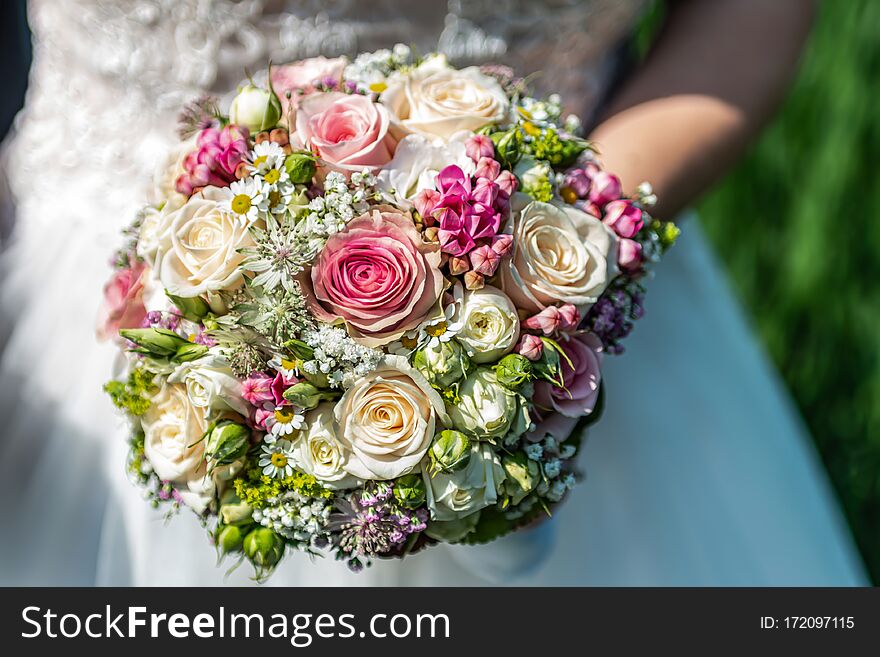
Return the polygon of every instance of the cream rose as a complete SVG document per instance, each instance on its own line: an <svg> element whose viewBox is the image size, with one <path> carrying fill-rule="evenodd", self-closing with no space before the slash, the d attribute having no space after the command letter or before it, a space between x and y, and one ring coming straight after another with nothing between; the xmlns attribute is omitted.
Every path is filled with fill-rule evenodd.
<svg viewBox="0 0 880 657"><path fill-rule="evenodd" d="M473 445L470 458L466 467L451 474L437 474L432 476L427 468L423 468L422 473L427 495L427 502L432 520L445 521L460 519L497 502L498 490L506 476L499 457L491 447L483 443Z"/></svg>
<svg viewBox="0 0 880 657"><path fill-rule="evenodd" d="M145 436L144 454L158 477L173 484L186 504L201 514L212 498L215 490L213 482L207 475L204 457L205 442L202 438L208 426L203 413L190 402L185 385L165 382L152 398L150 407L140 419Z"/></svg>
<svg viewBox="0 0 880 657"><path fill-rule="evenodd" d="M512 200L511 226L507 230L513 233L514 251L512 257L501 266L501 286L517 307L534 313L551 304L570 303L578 307L582 312L592 305L617 273L617 239L613 231L597 219L572 207L563 207L531 200L525 194L515 194Z"/></svg>
<svg viewBox="0 0 880 657"><path fill-rule="evenodd" d="M155 261L155 271L166 290L177 296L189 298L215 291L234 289L242 282L242 276L238 268L244 257L238 250L255 244L248 230L228 214L221 211L219 203L226 195L222 189L207 187L178 209L162 213L159 241Z"/></svg>
<svg viewBox="0 0 880 657"><path fill-rule="evenodd" d="M295 466L302 471L317 478L327 488L335 490L354 487L360 483L358 479L345 471L347 455L336 436L333 410L334 403L324 402L305 415L307 427L293 442L293 461Z"/></svg>
<svg viewBox="0 0 880 657"><path fill-rule="evenodd" d="M235 377L226 360L215 347L214 352L200 359L179 365L168 377L170 383L181 383L185 386L190 403L203 411L206 416L212 411L233 411L247 418L251 411L250 406L241 396L241 381Z"/></svg>
<svg viewBox="0 0 880 657"><path fill-rule="evenodd" d="M336 434L346 453L347 461L343 469L361 479L388 480L408 473L417 467L427 451L439 424L446 426L450 423L442 400L420 373L410 366L405 358L397 356L386 356L377 369L359 380L341 397L334 410Z"/></svg>
<svg viewBox="0 0 880 657"><path fill-rule="evenodd" d="M476 66L458 70L449 67L444 56L435 56L428 59L415 70L391 78L379 100L388 107L397 127L406 132L414 132L448 140L455 133L462 130L474 131L486 125L503 121L509 112L509 102L503 90L496 80L484 74Z"/></svg>
<svg viewBox="0 0 880 657"><path fill-rule="evenodd" d="M510 299L500 290L490 285L470 292L465 295L462 312L462 327L455 337L463 345L472 362L478 363L486 363L495 361L510 351L514 346L519 336L520 324L516 308Z"/></svg>

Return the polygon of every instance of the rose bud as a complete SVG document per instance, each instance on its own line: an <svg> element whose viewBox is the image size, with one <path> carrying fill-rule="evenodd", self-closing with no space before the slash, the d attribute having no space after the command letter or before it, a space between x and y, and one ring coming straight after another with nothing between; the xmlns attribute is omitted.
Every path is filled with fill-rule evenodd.
<svg viewBox="0 0 880 657"><path fill-rule="evenodd" d="M622 270L633 271L638 269L642 263L642 245L633 240L625 238L620 240L618 248L618 264Z"/></svg>
<svg viewBox="0 0 880 657"><path fill-rule="evenodd" d="M469 255L471 264L475 272L482 274L487 277L491 277L497 269L501 261L501 257L498 253L494 251L490 245L483 245L473 250Z"/></svg>
<svg viewBox="0 0 880 657"><path fill-rule="evenodd" d="M499 187L503 191L509 196L512 196L518 187L518 182L515 175L510 170L502 170L494 181Z"/></svg>
<svg viewBox="0 0 880 657"><path fill-rule="evenodd" d="M222 496L218 514L223 525L248 525L253 523L251 506L241 500L232 489L228 489Z"/></svg>
<svg viewBox="0 0 880 657"><path fill-rule="evenodd" d="M265 527L258 527L249 532L244 540L243 547L245 554L258 570L258 576L272 569L283 557L285 545L283 539L272 530Z"/></svg>
<svg viewBox="0 0 880 657"><path fill-rule="evenodd" d="M482 158L494 158L495 152L494 144L488 136L482 135L473 135L466 140L465 144L467 156L476 163Z"/></svg>
<svg viewBox="0 0 880 657"><path fill-rule="evenodd" d="M527 319L522 324L524 327L532 330L539 330L546 335L550 335L556 332L559 328L562 321L559 309L554 306L548 306L538 313Z"/></svg>
<svg viewBox="0 0 880 657"><path fill-rule="evenodd" d="M452 275L458 275L466 273L470 270L470 263L466 257L451 256L449 260L449 270Z"/></svg>
<svg viewBox="0 0 880 657"><path fill-rule="evenodd" d="M491 247L499 256L504 257L510 255L513 249L513 239L512 235L506 234L501 234L493 237L491 241Z"/></svg>
<svg viewBox="0 0 880 657"><path fill-rule="evenodd" d="M500 164L492 158L484 157L479 160L475 169L474 176L478 178L486 178L494 181L498 176L500 174L501 168Z"/></svg>
<svg viewBox="0 0 880 657"><path fill-rule="evenodd" d="M502 466L506 475L503 485L504 493L508 495L513 506L519 504L531 491L535 489L541 480L540 471L538 463L529 459L525 452L520 451L515 453L505 455L502 459Z"/></svg>
<svg viewBox="0 0 880 657"><path fill-rule="evenodd" d="M408 474L399 478L395 481L392 489L395 500L402 506L406 508L413 509L420 507L425 502L426 496L426 491L423 479L419 474Z"/></svg>
<svg viewBox="0 0 880 657"><path fill-rule="evenodd" d="M430 469L433 475L441 473L449 474L466 466L470 459L471 452L470 447L470 441L465 434L454 430L445 430L436 435L428 453L429 459L431 464Z"/></svg>
<svg viewBox="0 0 880 657"><path fill-rule="evenodd" d="M216 537L216 545L220 552L224 555L241 551L244 539L244 535L240 527L233 525L229 525L220 527Z"/></svg>
<svg viewBox="0 0 880 657"><path fill-rule="evenodd" d="M223 420L213 425L206 434L205 456L209 462L209 472L215 467L222 465L229 465L246 455L250 445L251 431L246 426L227 420Z"/></svg>
<svg viewBox="0 0 880 657"><path fill-rule="evenodd" d="M515 352L531 361L538 361L541 357L543 353L543 341L537 336L530 334L523 334L515 348Z"/></svg>
<svg viewBox="0 0 880 657"><path fill-rule="evenodd" d="M282 115L282 110L280 101L274 92L247 84L234 99L230 108L230 119L231 123L247 127L251 132L264 131L275 127Z"/></svg>
<svg viewBox="0 0 880 657"><path fill-rule="evenodd" d="M465 272L464 279L465 287L469 290L475 290L482 289L485 285L485 280L482 274L472 271Z"/></svg>
<svg viewBox="0 0 880 657"><path fill-rule="evenodd" d="M605 207L605 216L602 221L610 227L622 238L631 238L639 232L644 224L642 211L627 200L610 201Z"/></svg>
<svg viewBox="0 0 880 657"><path fill-rule="evenodd" d="M580 314L576 307L573 304L567 303L559 307L560 325L560 331L569 332L576 329L580 322Z"/></svg>
<svg viewBox="0 0 880 657"><path fill-rule="evenodd" d="M289 144L289 135L288 131L282 128L277 128L272 130L269 134L269 140L281 146L285 146Z"/></svg>
<svg viewBox="0 0 880 657"><path fill-rule="evenodd" d="M593 178L588 198L592 202L600 206L604 206L608 202L619 199L622 193L622 188L621 183L618 177L604 171L599 171Z"/></svg>
<svg viewBox="0 0 880 657"><path fill-rule="evenodd" d="M283 394L284 399L306 410L310 410L316 408L321 401L329 401L336 398L335 393L320 390L315 386L308 382L298 382L285 390Z"/></svg>
<svg viewBox="0 0 880 657"><path fill-rule="evenodd" d="M442 195L436 190L426 188L419 191L413 202L417 211L425 221L427 225L431 225L434 219L431 213Z"/></svg>
<svg viewBox="0 0 880 657"><path fill-rule="evenodd" d="M494 368L497 382L503 386L512 390L518 391L529 382L532 376L532 366L530 361L522 355L517 353L511 353L502 358ZM543 342L540 347L543 349Z"/></svg>

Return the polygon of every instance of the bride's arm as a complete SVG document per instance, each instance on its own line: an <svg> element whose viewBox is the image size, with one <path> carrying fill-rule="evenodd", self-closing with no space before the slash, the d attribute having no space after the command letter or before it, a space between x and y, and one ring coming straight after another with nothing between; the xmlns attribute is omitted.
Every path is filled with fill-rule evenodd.
<svg viewBox="0 0 880 657"><path fill-rule="evenodd" d="M812 3L808 0L684 0L670 3L669 15L660 37L642 66L625 82L592 134L607 168L621 176L626 190L631 192L642 181L651 181L660 200L655 215L671 218L720 177L731 166L780 101L795 68L812 19Z"/></svg>

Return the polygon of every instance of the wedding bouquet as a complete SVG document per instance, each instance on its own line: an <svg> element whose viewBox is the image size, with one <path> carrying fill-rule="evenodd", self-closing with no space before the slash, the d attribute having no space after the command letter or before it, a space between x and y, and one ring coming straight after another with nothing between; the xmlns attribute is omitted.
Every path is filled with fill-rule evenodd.
<svg viewBox="0 0 880 657"><path fill-rule="evenodd" d="M404 46L347 59L318 58L270 68L265 84L246 83L223 114L216 99L201 98L182 111L181 143L159 168L151 203L139 214L114 262L99 328L103 336L117 336L127 355L127 372L105 388L131 421L129 470L153 504L195 510L221 553L251 561L259 579L268 575L290 548L316 554L331 552L357 570L375 558L399 557L437 542L484 543L547 515L575 483L580 434L553 430L555 416L598 420L602 405L602 355L622 352L621 343L642 313L644 275L678 234L674 225L649 217L653 194L644 184L634 199L623 196L619 179L602 169L575 116L563 116L559 97L537 98L503 65L453 69L440 54L417 59Z"/></svg>

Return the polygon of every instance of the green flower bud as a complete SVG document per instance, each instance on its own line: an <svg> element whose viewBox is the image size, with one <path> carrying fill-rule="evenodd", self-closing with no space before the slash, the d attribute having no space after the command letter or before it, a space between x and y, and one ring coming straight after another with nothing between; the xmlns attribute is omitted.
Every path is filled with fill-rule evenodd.
<svg viewBox="0 0 880 657"><path fill-rule="evenodd" d="M260 88L249 84L242 88L234 99L230 108L230 122L245 127L252 132L258 132L275 128L282 114L281 102L273 91Z"/></svg>
<svg viewBox="0 0 880 657"><path fill-rule="evenodd" d="M298 184L306 184L311 182L316 172L316 161L314 156L309 153L296 152L287 156L284 163L285 168L292 182Z"/></svg>
<svg viewBox="0 0 880 657"><path fill-rule="evenodd" d="M530 361L522 355L516 354L510 354L502 358L494 368L498 382L502 385L510 389L518 391L531 380L532 370L532 365Z"/></svg>
<svg viewBox="0 0 880 657"><path fill-rule="evenodd" d="M244 535L240 526L228 525L219 527L216 539L216 543L218 548L222 554L228 554L238 552L242 550L244 539Z"/></svg>
<svg viewBox="0 0 880 657"><path fill-rule="evenodd" d="M120 329L120 336L136 344L138 348L134 352L161 358L167 358L175 355L180 348L192 344L172 331L160 328L142 328L138 329Z"/></svg>
<svg viewBox="0 0 880 657"><path fill-rule="evenodd" d="M260 571L271 570L283 557L285 545L283 539L271 529L263 527L257 527L249 532L244 539L243 548L245 554L258 570L258 576Z"/></svg>
<svg viewBox="0 0 880 657"><path fill-rule="evenodd" d="M452 430L444 430L436 436L428 452L432 474L444 473L448 474L466 467L471 455L470 441L466 435L458 431Z"/></svg>
<svg viewBox="0 0 880 657"><path fill-rule="evenodd" d="M180 312L185 319L195 322L200 322L210 311L209 305L200 297L185 298L174 295L166 290L166 295Z"/></svg>
<svg viewBox="0 0 880 657"><path fill-rule="evenodd" d="M296 358L302 360L311 360L314 356L314 349L304 341L296 339L291 339L283 344L283 347L292 355Z"/></svg>
<svg viewBox="0 0 880 657"><path fill-rule="evenodd" d="M246 503L240 500L236 499L236 501L225 503L220 505L219 515L224 525L246 526L252 523L252 508Z"/></svg>
<svg viewBox="0 0 880 657"><path fill-rule="evenodd" d="M204 345L186 342L179 348L171 359L173 362L180 363L188 362L199 359L207 353L209 349L206 345Z"/></svg>
<svg viewBox="0 0 880 657"><path fill-rule="evenodd" d="M522 144L522 136L518 128L514 127L504 132L496 132L490 135L490 139L494 142L496 152L496 156L501 163L509 168L516 164L520 157Z"/></svg>
<svg viewBox="0 0 880 657"><path fill-rule="evenodd" d="M417 474L409 474L401 477L396 480L393 486L393 494L398 503L407 508L412 509L418 508L425 502L426 496L426 491L422 477Z"/></svg>
<svg viewBox="0 0 880 657"><path fill-rule="evenodd" d="M420 371L433 386L441 389L450 388L465 377L470 367L470 361L463 348L457 341L451 340L447 342L440 342L433 346L426 346L415 352L412 362L413 366Z"/></svg>
<svg viewBox="0 0 880 657"><path fill-rule="evenodd" d="M329 401L334 400L338 394L331 391L322 391L311 383L303 381L293 385L284 392L284 398L294 404L306 410L310 410L316 408L321 401Z"/></svg>
<svg viewBox="0 0 880 657"><path fill-rule="evenodd" d="M530 460L524 452L517 452L502 457L502 466L507 476L503 482L504 492L511 498L510 502L514 505L519 504L537 485L539 481L540 470L537 462Z"/></svg>
<svg viewBox="0 0 880 657"><path fill-rule="evenodd" d="M243 457L249 449L251 432L246 426L228 420L224 420L215 423L209 428L206 434L206 458L210 460L212 469L217 466L231 464Z"/></svg>

